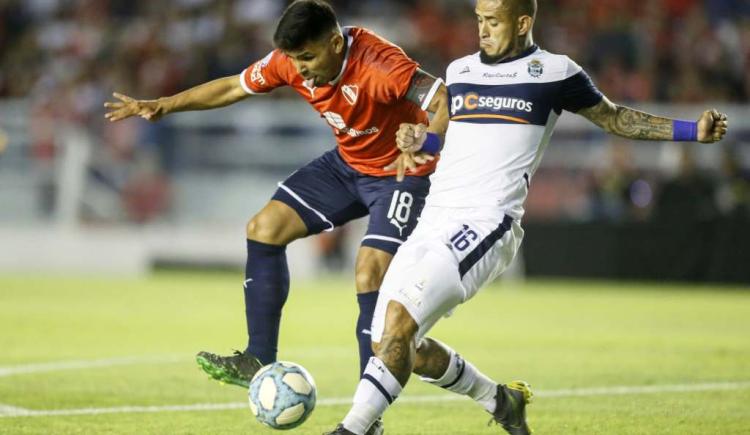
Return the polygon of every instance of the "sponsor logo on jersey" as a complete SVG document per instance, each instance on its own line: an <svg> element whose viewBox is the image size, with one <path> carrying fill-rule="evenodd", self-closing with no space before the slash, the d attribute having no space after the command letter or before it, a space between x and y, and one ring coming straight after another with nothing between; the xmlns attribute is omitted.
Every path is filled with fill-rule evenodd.
<svg viewBox="0 0 750 435"><path fill-rule="evenodd" d="M469 66L465 66L459 73L459 74L463 74L468 73L471 71Z"/></svg>
<svg viewBox="0 0 750 435"><path fill-rule="evenodd" d="M259 62L254 65L252 70L251 73L251 81L259 84L263 86L267 83L262 73L263 64Z"/></svg>
<svg viewBox="0 0 750 435"><path fill-rule="evenodd" d="M329 124L336 129L339 134L346 134L352 137L357 137L379 133L380 131L377 127L373 126L365 130L359 130L348 127L340 114L333 112L324 112L323 115Z"/></svg>
<svg viewBox="0 0 750 435"><path fill-rule="evenodd" d="M261 71L268 65L273 55L273 51L268 54L261 61L256 62L252 69L251 74L251 81L259 84L263 86L266 85L266 81Z"/></svg>
<svg viewBox="0 0 750 435"><path fill-rule="evenodd" d="M462 95L457 95L452 98L451 110L451 114L454 115L460 111L472 111L476 110L491 111L510 111L531 113L533 110L533 102L528 101L518 98L514 98L498 96L483 96L473 92Z"/></svg>
<svg viewBox="0 0 750 435"><path fill-rule="evenodd" d="M485 78L517 78L518 74L518 72L514 72L512 73L484 73L483 76Z"/></svg>
<svg viewBox="0 0 750 435"><path fill-rule="evenodd" d="M358 97L359 89L357 85L344 85L341 89L344 96L346 100L349 104L353 106L356 104Z"/></svg>
<svg viewBox="0 0 750 435"><path fill-rule="evenodd" d="M537 59L532 59L528 64L528 72L531 77L538 78L543 74L544 70L544 66L542 62Z"/></svg>

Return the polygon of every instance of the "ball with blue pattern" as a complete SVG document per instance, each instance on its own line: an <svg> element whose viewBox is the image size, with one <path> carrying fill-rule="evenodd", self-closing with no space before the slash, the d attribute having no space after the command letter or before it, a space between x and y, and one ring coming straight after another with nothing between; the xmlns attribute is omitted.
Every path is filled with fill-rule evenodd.
<svg viewBox="0 0 750 435"><path fill-rule="evenodd" d="M316 387L313 378L302 366L291 362L279 361L262 367L255 375L249 386L248 395L251 411L260 422L272 428L286 430L299 426L309 417L315 407L316 399Z"/></svg>

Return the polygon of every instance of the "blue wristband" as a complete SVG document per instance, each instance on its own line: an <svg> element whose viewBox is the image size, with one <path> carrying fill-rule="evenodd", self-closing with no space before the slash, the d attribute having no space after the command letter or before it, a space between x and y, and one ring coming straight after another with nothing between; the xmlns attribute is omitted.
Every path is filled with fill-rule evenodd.
<svg viewBox="0 0 750 435"><path fill-rule="evenodd" d="M435 155L440 151L441 141L440 137L436 133L426 132L426 138L421 147L420 151L430 154Z"/></svg>
<svg viewBox="0 0 750 435"><path fill-rule="evenodd" d="M698 139L697 135L698 127L698 122L675 120L673 122L673 141L697 141Z"/></svg>

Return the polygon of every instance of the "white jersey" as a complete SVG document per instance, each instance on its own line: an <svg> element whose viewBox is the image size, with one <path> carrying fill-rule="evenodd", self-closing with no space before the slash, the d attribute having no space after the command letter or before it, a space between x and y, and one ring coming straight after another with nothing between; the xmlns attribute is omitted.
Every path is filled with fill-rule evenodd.
<svg viewBox="0 0 750 435"><path fill-rule="evenodd" d="M481 63L479 52L456 60L449 65L446 73L450 105L450 122L440 160L434 174L430 177L431 187L425 206L450 207L489 207L498 208L519 221L524 213L523 206L533 176L548 144L556 122L562 110L576 111L599 103L602 97L582 68L566 56L552 54L533 46L517 57L492 65Z"/></svg>

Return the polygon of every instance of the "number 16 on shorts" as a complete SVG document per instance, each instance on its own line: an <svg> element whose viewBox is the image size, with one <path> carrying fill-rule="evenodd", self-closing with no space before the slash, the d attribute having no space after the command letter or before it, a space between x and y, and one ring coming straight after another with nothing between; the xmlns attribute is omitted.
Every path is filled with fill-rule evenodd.
<svg viewBox="0 0 750 435"><path fill-rule="evenodd" d="M472 243L478 239L478 234L468 226L469 225L464 224L461 230L452 236L450 240L451 243L454 248L461 252L465 251Z"/></svg>

